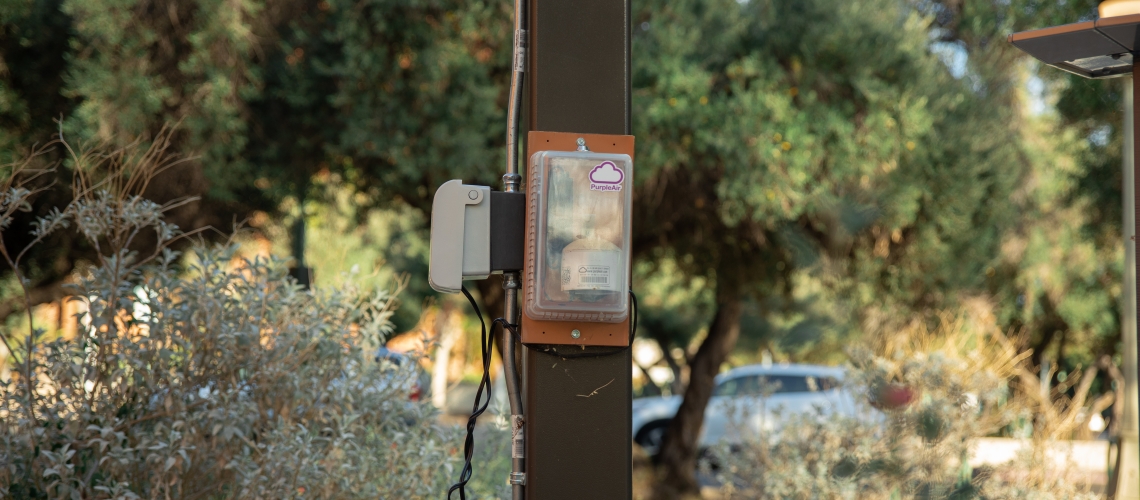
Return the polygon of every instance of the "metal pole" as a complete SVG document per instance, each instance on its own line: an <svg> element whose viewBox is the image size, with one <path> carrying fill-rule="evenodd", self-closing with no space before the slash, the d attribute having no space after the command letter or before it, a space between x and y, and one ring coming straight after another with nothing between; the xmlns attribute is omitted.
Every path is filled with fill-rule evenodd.
<svg viewBox="0 0 1140 500"><path fill-rule="evenodd" d="M512 468L508 481L512 486L512 499L519 500L525 498L526 477L525 472L525 420L519 378L519 371L516 364L516 340L509 330L504 327L502 342L503 377L505 375L511 414L512 444L511 448ZM517 273L504 273L503 284L505 295L504 318L513 325L518 323L517 293L520 285Z"/></svg>
<svg viewBox="0 0 1140 500"><path fill-rule="evenodd" d="M527 30L526 0L515 0L512 75L508 107L506 171L502 178L505 192L519 192L521 177L518 172L519 134L526 62ZM519 371L516 365L516 340L508 328L504 328L501 342L503 367L511 413L512 444L511 448L512 470L507 481L512 487L512 499L519 500L525 498L525 415L519 379ZM503 274L504 300L504 319L513 326L519 324L517 294L520 287L519 275L516 271Z"/></svg>
<svg viewBox="0 0 1140 500"><path fill-rule="evenodd" d="M513 45L512 78L509 93L507 141L506 173L503 177L505 191L513 192L518 190L520 178L518 171L519 134L527 55L526 51L528 35L527 31L526 0L515 0L514 38Z"/></svg>
<svg viewBox="0 0 1140 500"><path fill-rule="evenodd" d="M312 286L312 271L307 265L305 258L306 223L305 219L304 202L304 195L298 195L298 214L291 227L291 244L294 261L293 267L289 271L300 286L307 290Z"/></svg>
<svg viewBox="0 0 1140 500"><path fill-rule="evenodd" d="M1133 67L1132 83L1125 88L1124 152L1123 156L1124 192L1124 217L1126 257L1124 276L1125 292L1122 328L1125 383L1122 420L1119 427L1120 437L1116 463L1114 468L1116 489L1112 497L1117 500L1140 500L1140 448L1138 444L1138 413L1137 310L1140 293L1136 262L1136 239L1140 232L1140 220L1136 195L1140 193L1139 178L1135 174L1136 153L1140 148L1140 125L1137 121L1140 116L1136 109L1137 103L1135 97L1140 81L1140 65Z"/></svg>
<svg viewBox="0 0 1140 500"><path fill-rule="evenodd" d="M518 346L515 337L508 328L503 328L501 341L502 349L503 375L505 379L511 413L512 444L511 448L512 468L508 480L512 487L512 500L521 500L525 498L526 475L525 470L525 415L519 378L520 371L516 363L516 351ZM517 325L519 320L517 294L520 287L519 273L515 272L503 273L504 303L504 319L512 325ZM519 175L509 173L504 176L504 192L518 192Z"/></svg>
<svg viewBox="0 0 1140 500"><path fill-rule="evenodd" d="M631 420L632 368L630 348L607 356L565 358L547 353L539 346L527 346L524 355L524 383L526 415L527 498L545 500L574 499L627 499L632 497L631 458ZM528 125L532 130L581 133L630 134L630 0L529 0ZM577 355L590 355L607 349L586 348ZM591 395L592 390L603 386L607 389Z"/></svg>

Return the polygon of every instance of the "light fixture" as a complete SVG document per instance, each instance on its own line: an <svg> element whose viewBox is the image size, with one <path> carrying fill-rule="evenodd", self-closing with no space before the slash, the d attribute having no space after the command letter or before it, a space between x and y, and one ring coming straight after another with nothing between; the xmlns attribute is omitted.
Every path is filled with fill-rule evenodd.
<svg viewBox="0 0 1140 500"><path fill-rule="evenodd" d="M1099 17L1102 18L1114 17L1133 14L1140 14L1140 0L1104 0L1098 6Z"/></svg>
<svg viewBox="0 0 1140 500"><path fill-rule="evenodd" d="M1011 34L1008 38L1010 43L1050 66L1088 78L1101 79L1131 74L1134 61L1133 53L1140 44L1140 12L1140 0L1119 0L1101 3L1102 17L1107 13L1128 13L1124 15L1105 16L1095 21L1088 21Z"/></svg>

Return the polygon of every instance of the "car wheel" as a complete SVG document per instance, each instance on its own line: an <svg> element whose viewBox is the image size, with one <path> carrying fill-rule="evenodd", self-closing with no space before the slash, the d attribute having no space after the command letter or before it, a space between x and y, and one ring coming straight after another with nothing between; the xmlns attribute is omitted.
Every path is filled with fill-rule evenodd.
<svg viewBox="0 0 1140 500"><path fill-rule="evenodd" d="M635 442L644 449L647 454L654 457L659 451L669 424L669 420L662 420L649 423L640 430L635 438Z"/></svg>

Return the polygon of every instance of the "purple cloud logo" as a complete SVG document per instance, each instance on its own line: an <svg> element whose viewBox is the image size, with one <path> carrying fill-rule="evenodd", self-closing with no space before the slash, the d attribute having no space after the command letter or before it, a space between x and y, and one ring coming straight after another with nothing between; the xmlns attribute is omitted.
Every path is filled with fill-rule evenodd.
<svg viewBox="0 0 1140 500"><path fill-rule="evenodd" d="M591 170L589 176L592 191L609 191L614 192L621 191L625 173L610 161L604 161Z"/></svg>
<svg viewBox="0 0 1140 500"><path fill-rule="evenodd" d="M595 184L608 184L612 185L619 184L624 180L624 172L620 169L611 161L605 161L593 168L589 175L592 185L593 190ZM621 190L619 185L618 190Z"/></svg>

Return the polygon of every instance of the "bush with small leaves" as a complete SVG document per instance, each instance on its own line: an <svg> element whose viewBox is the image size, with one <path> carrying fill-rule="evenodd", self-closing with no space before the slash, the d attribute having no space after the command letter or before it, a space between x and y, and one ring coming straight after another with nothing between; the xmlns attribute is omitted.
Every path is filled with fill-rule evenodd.
<svg viewBox="0 0 1140 500"><path fill-rule="evenodd" d="M852 348L844 389L853 395L859 409L852 413L836 412L802 415L776 415L782 425L767 433L750 432L746 426L739 426L745 436L744 443L715 447L712 462L726 498L835 499L1012 499L1069 500L1097 498L1043 458L1043 453L1026 453L1001 468L973 470L969 464L970 452L977 439L992 435L1011 423L1044 414L1029 401L1012 395L1010 380L1020 380L1028 354L1020 351L998 331L972 332L964 320L941 317L943 327L933 332L913 327L880 340L877 345ZM1048 445L1043 435L1030 447L1031 451Z"/></svg>
<svg viewBox="0 0 1140 500"><path fill-rule="evenodd" d="M433 408L410 400L404 380L415 375L411 366L392 368L375 363L369 354L390 332L394 298L386 293L367 294L349 284L335 289L306 291L290 280L284 262L271 258L242 258L233 245L194 245L185 257L170 245L186 235L162 219L177 202L159 206L140 195L148 179L166 166L161 136L150 149L72 155L77 198L29 228L36 235L75 229L98 251L98 260L74 278L73 299L83 302L77 337L50 339L33 326L22 338L5 331L2 338L11 354L9 376L0 382L0 498L438 498L456 464L455 430L437 425ZM27 163L8 167L0 195L0 229L14 232L13 217L36 193L36 170ZM35 248L15 250L0 246L0 254L21 278L20 257Z"/></svg>

